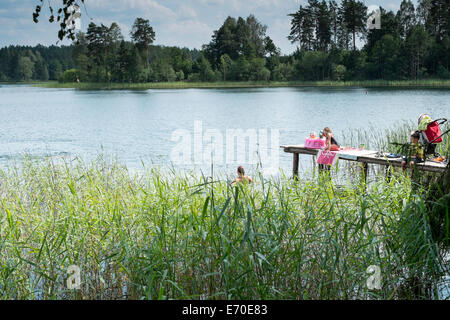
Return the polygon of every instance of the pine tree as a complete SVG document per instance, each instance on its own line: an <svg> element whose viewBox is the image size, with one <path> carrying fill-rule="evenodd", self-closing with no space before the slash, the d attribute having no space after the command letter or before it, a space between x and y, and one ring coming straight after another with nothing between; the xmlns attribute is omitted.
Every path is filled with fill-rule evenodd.
<svg viewBox="0 0 450 320"><path fill-rule="evenodd" d="M353 50L356 51L356 38L357 34L365 33L366 29L366 22L367 8L363 2L356 0L343 0L341 4L343 16L343 21L346 27L352 35L353 45Z"/></svg>
<svg viewBox="0 0 450 320"><path fill-rule="evenodd" d="M437 42L441 42L445 36L450 36L450 0L430 0L429 14L429 18L427 22L426 27L430 34L433 35Z"/></svg>
<svg viewBox="0 0 450 320"><path fill-rule="evenodd" d="M416 15L418 22L425 26L429 26L430 16L431 0L418 0L418 3Z"/></svg>
<svg viewBox="0 0 450 320"><path fill-rule="evenodd" d="M328 50L329 45L331 41L331 15L326 2L322 0L322 2L318 3L317 18L317 25L318 27L316 31L316 35L318 44L318 49L325 52Z"/></svg>
<svg viewBox="0 0 450 320"><path fill-rule="evenodd" d="M132 39L136 45L139 50L145 52L145 66L148 67L149 53L149 45L151 45L155 39L155 33L150 25L149 20L141 18L137 18L134 23L130 34Z"/></svg>
<svg viewBox="0 0 450 320"><path fill-rule="evenodd" d="M338 48L342 49L349 50L350 36L349 30L346 24L344 17L344 8L341 2L341 6L339 6L337 13L337 24L338 22L337 34Z"/></svg>
<svg viewBox="0 0 450 320"><path fill-rule="evenodd" d="M309 6L305 7L300 6L299 10L292 14L288 15L292 17L291 22L291 32L288 38L292 43L299 42L299 48L308 51L313 49L314 41L314 25L315 21L312 12L311 8Z"/></svg>
<svg viewBox="0 0 450 320"><path fill-rule="evenodd" d="M308 18L306 21L310 20L310 24L311 24L313 30L312 33L310 40L311 44L311 50L319 50L319 40L318 36L319 28L319 23L318 19L319 11L319 4L318 0L308 0L308 4L306 8L308 12Z"/></svg>
<svg viewBox="0 0 450 320"><path fill-rule="evenodd" d="M97 66L103 66L104 64L105 55L107 48L107 40L108 28L102 24L98 26L94 23L90 23L86 35L87 47L89 56Z"/></svg>
<svg viewBox="0 0 450 320"><path fill-rule="evenodd" d="M123 39L120 44L119 49L117 54L116 67L116 73L117 71L116 79L121 82L128 82L130 79L128 75L130 57L129 56L129 51L125 41Z"/></svg>
<svg viewBox="0 0 450 320"><path fill-rule="evenodd" d="M330 25L330 29L331 35L333 39L332 42L334 47L338 47L338 42L337 42L340 25L339 22L339 11L338 13L339 8L337 4L334 0L329 1L329 9Z"/></svg>
<svg viewBox="0 0 450 320"><path fill-rule="evenodd" d="M400 5L399 11L397 13L396 17L398 21L399 25L399 30L400 34L403 39L407 39L406 38L411 28L415 25L416 25L416 17L415 10L414 6L410 0L403 0Z"/></svg>

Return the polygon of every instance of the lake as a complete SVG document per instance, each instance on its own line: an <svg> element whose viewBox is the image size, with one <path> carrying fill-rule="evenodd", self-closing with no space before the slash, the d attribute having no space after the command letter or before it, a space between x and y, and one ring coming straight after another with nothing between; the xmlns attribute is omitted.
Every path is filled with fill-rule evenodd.
<svg viewBox="0 0 450 320"><path fill-rule="evenodd" d="M273 152L276 157L274 164L287 172L291 171L292 155L283 153L275 144L300 144L311 131L318 133L325 125L332 128L338 140L341 133L353 129L366 129L372 126L382 130L401 124L405 121L416 121L419 114L426 112L436 117L450 117L450 90L443 89L337 88L266 88L244 89L193 89L129 91L82 91L70 89L51 89L34 87L26 85L0 85L0 159L2 166L27 154L37 157L55 156L80 157L89 160L101 153L116 157L131 169L139 170L145 164L172 164L178 167L208 170L212 161L216 168L234 174L235 166L240 163L254 168L255 158L249 155L266 145L269 153ZM258 144L254 141L244 148L239 148L238 154L246 156L245 160L226 158L230 142L226 137L229 129L241 129L245 132L255 132L258 138ZM211 151L207 142L222 140L222 144L215 149L211 160ZM267 134L267 144L259 138ZM302 159L305 166L310 159ZM176 153L182 149L188 154Z"/></svg>

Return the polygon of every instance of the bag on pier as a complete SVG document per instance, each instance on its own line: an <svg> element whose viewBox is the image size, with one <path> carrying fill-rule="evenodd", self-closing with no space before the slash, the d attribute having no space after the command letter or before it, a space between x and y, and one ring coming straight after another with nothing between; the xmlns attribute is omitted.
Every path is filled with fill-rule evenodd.
<svg viewBox="0 0 450 320"><path fill-rule="evenodd" d="M334 166L336 164L338 157L338 153L336 152L325 150L324 149L319 151L318 156L317 162L318 164Z"/></svg>

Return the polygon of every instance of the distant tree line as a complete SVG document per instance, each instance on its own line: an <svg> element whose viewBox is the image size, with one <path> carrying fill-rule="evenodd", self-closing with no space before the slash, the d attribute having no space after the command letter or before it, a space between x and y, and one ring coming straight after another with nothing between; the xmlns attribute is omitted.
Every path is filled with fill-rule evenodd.
<svg viewBox="0 0 450 320"><path fill-rule="evenodd" d="M49 80L56 80L61 77L64 71L73 68L72 50L72 46L54 46L46 47L39 45L34 47L26 46L13 46L5 47L0 49L0 81L21 81L40 80L44 81Z"/></svg>
<svg viewBox="0 0 450 320"><path fill-rule="evenodd" d="M186 48L155 46L151 45L155 39L155 33L147 20L137 17L130 33L132 41L125 41L120 29L116 23L112 23L109 27L92 23L89 25L86 33L79 33L75 36L77 40L73 46L73 56L75 69L67 71L64 77L64 81L71 81L76 77L81 81L104 82L128 82L169 81L184 80L192 71L193 66L200 54L199 50L190 50Z"/></svg>
<svg viewBox="0 0 450 320"><path fill-rule="evenodd" d="M260 24L254 16L250 15L247 19L240 18L236 19L228 17L220 29L214 32L211 42L200 50L190 50L185 48L154 46L155 34L148 20L137 18L130 33L131 41L125 41L118 25L114 23L110 26L90 24L86 33L77 33L73 51L74 64L76 68L65 74L64 79L70 81L77 77L81 81L108 82L132 82L195 81L243 80L270 80L270 72L266 66L266 61L270 55L280 55L273 42L266 34L267 27Z"/></svg>
<svg viewBox="0 0 450 320"><path fill-rule="evenodd" d="M392 80L434 78L450 79L450 2L446 0L419 0L416 9L410 0L403 0L397 13L381 8L381 29L366 30L367 9L363 2L356 0L342 0L339 5L333 0L308 0L305 6L300 6L297 12L289 14L291 21L291 31L287 38L298 47L292 55L282 55L267 33L267 26L262 24L252 15L246 18L228 17L218 30L214 31L210 42L204 45L201 50L153 45L156 35L148 20L137 17L130 33L131 41L125 41L117 22L108 26L91 23L85 33L79 32L72 46L62 47L23 47L11 46L0 50L0 81L17 80L58 80L64 82L143 82L190 81L299 81L383 79Z"/></svg>

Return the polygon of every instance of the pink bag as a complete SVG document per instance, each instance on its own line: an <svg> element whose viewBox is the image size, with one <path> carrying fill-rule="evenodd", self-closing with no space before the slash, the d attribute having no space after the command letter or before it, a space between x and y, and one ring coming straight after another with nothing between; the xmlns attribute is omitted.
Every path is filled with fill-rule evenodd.
<svg viewBox="0 0 450 320"><path fill-rule="evenodd" d="M335 166L334 165L336 164L338 157L338 156L337 152L330 151L326 150L320 150L318 154L318 158L317 160L318 164Z"/></svg>

